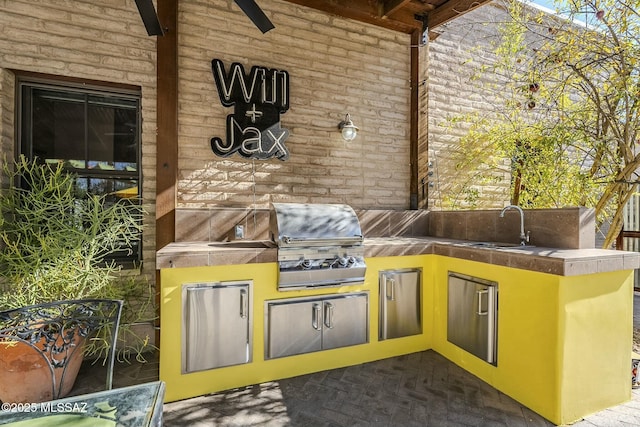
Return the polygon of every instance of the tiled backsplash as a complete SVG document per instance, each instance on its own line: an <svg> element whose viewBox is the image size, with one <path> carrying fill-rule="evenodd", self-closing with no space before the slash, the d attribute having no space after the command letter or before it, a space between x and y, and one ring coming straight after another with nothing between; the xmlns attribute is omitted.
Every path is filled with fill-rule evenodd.
<svg viewBox="0 0 640 427"><path fill-rule="evenodd" d="M245 240L264 240L269 239L269 210L263 209L221 208L211 209L177 209L176 214L176 242L206 241L220 241L231 240L235 232L235 225L242 225L244 229Z"/></svg>
<svg viewBox="0 0 640 427"><path fill-rule="evenodd" d="M508 210L503 218L499 217L499 210L445 211L409 210L404 211L386 210L362 210L356 210L365 237L428 236L478 241L519 242L520 216L516 210ZM232 239L237 225L243 225L245 239L254 240L269 240L269 221L270 211L266 209L215 208L213 209L179 209L176 213L176 242L199 241L223 241ZM595 221L593 209L584 208L524 210L525 231L531 231L531 244L536 246L566 248L593 248L595 244Z"/></svg>
<svg viewBox="0 0 640 427"><path fill-rule="evenodd" d="M244 226L245 239L254 240L263 240L270 239L269 230L270 211L265 209L256 210L237 208L223 208L219 209L179 209L176 213L176 242L199 241L221 241L230 240L234 234L236 225ZM425 236L428 230L428 211L420 210L395 211L390 210L356 210L365 237L421 236Z"/></svg>
<svg viewBox="0 0 640 427"><path fill-rule="evenodd" d="M361 228L365 237L372 238L372 237L421 236L426 236L428 232L429 211L423 210L406 210L402 211L388 210L355 210L360 222Z"/></svg>
<svg viewBox="0 0 640 427"><path fill-rule="evenodd" d="M544 247L582 249L595 248L595 217L593 209L576 207L574 208L524 210L524 224L525 232L530 231L530 245ZM503 218L499 217L500 210L476 210L474 211L433 211L429 213L429 236L450 238L466 240L512 243L519 243L520 227L520 214L515 210L507 210Z"/></svg>

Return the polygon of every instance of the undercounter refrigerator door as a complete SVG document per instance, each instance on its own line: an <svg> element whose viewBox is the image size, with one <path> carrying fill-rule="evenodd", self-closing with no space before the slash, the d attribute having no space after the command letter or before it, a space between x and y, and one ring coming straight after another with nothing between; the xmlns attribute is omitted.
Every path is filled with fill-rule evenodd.
<svg viewBox="0 0 640 427"><path fill-rule="evenodd" d="M251 362L251 321L250 317L251 307L250 283L245 282L239 283L217 282L219 283L186 285L183 289L183 341L182 346L183 372L191 372Z"/></svg>
<svg viewBox="0 0 640 427"><path fill-rule="evenodd" d="M379 283L380 287L379 302L379 340L383 340L421 334L422 330L421 299L421 269L403 269L399 270L380 271Z"/></svg>
<svg viewBox="0 0 640 427"><path fill-rule="evenodd" d="M269 359L322 350L323 305L321 300L308 300L292 299L266 303L266 327L265 358Z"/></svg>
<svg viewBox="0 0 640 427"><path fill-rule="evenodd" d="M454 273L449 273L448 284L448 310L447 337L448 341L486 361L497 366L497 283Z"/></svg>

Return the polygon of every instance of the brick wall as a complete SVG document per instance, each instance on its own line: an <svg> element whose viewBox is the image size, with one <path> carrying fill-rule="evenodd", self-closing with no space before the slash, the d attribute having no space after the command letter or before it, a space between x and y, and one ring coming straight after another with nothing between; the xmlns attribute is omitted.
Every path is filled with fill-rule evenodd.
<svg viewBox="0 0 640 427"><path fill-rule="evenodd" d="M429 44L428 90L429 94L428 113L429 157L432 167L428 170L433 173L429 178L429 209L451 209L451 200L457 201L462 207L466 206L459 192L462 184L473 178L464 171L455 169L457 161L454 156L460 139L469 129L469 123L461 122L452 125L450 119L474 112L490 116L495 109L492 95L494 91L497 77L488 73L482 73L480 79L474 79L483 65L491 65L495 59L492 44L498 40L498 25L507 20L508 15L498 1L476 9L437 29L441 34ZM479 207L486 208L502 207L509 202L510 174L497 174L497 182L487 183L475 183L479 196ZM510 167L506 159L503 163L507 171Z"/></svg>
<svg viewBox="0 0 640 427"><path fill-rule="evenodd" d="M178 208L245 207L267 208L270 202L347 203L357 208L405 208L409 206L410 36L336 17L278 0L260 3L276 28L264 35L245 17L233 1L181 0L179 4L179 173ZM234 111L221 105L211 70L211 62L213 58L222 59L227 70L231 63L240 62L248 72L253 65L289 71L290 77L290 109L280 116L282 126L291 132L286 144L290 151L290 160L248 160L236 155L225 158L217 157L210 149L210 139L215 136L226 139L226 116ZM361 131L353 142L343 141L337 127L347 112Z"/></svg>
<svg viewBox="0 0 640 427"><path fill-rule="evenodd" d="M403 209L409 207L409 184L410 36L326 14L278 0L261 5L277 28L263 36L231 0L181 0L179 4L179 169L178 208L267 208L270 201L348 203L361 209ZM0 83L3 96L0 103L2 151L9 154L13 147L13 78L10 69L137 85L142 88L143 128L143 194L148 215L144 258L150 262L154 256L156 90L155 39L147 36L133 0L38 0L0 1ZM429 190L429 207L440 207L440 194L456 174L446 154L461 131L449 131L444 120L459 111L482 107L482 99L465 89L472 69L466 59L473 54L474 41L491 32L483 23L493 6L486 6L453 22L429 47L418 47L423 63L429 63L429 80L420 86L420 137L419 178L425 178L421 192ZM225 117L233 111L220 105L209 63L214 58L243 64L247 70L257 64L290 72L290 110L281 116L281 124L292 132L286 144L291 152L290 160L250 161L236 155L228 158L215 157L208 144L212 136L225 137ZM336 126L348 111L361 130L355 142L343 142ZM426 131L429 124L429 156L435 168L433 189L427 186ZM504 189L498 186L494 191L502 196ZM427 124L427 95L430 118Z"/></svg>
<svg viewBox="0 0 640 427"><path fill-rule="evenodd" d="M155 269L155 146L156 122L156 47L154 38L148 37L140 19L134 0L8 0L0 0L0 133L2 153L9 158L13 155L14 143L14 86L15 78L11 70L17 70L140 86L142 93L143 127L142 139L143 191L145 209L149 212L145 220L144 251L145 270L151 274Z"/></svg>

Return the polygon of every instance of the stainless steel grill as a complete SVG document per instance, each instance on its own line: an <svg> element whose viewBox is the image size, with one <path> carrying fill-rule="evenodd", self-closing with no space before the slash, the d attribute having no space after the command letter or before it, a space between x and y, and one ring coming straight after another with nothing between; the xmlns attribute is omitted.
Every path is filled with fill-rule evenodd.
<svg viewBox="0 0 640 427"><path fill-rule="evenodd" d="M357 216L350 206L334 204L312 204L272 203L270 230L274 241L278 247L278 259L279 269L278 290L289 290L322 287L336 287L363 283L366 270L364 255L363 236Z"/></svg>

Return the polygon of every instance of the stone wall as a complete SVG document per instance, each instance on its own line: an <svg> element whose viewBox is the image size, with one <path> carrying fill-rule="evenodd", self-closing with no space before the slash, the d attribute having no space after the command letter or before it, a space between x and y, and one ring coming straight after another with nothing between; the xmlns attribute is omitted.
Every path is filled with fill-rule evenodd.
<svg viewBox="0 0 640 427"><path fill-rule="evenodd" d="M356 208L385 208L402 209L409 207L409 190L410 36L326 14L279 0L259 4L277 28L263 35L238 8L233 1L181 0L179 4L179 163L178 208L267 208L271 202L347 203ZM217 157L210 148L210 138L215 137L226 139L226 117L234 111L222 105L217 92L211 68L212 59L222 59L226 71L233 62L240 62L247 71L256 66L288 71L290 78L290 109L280 116L281 125L291 133L285 144L290 151L290 159L284 162L276 159L251 161L236 154L225 158ZM348 112L360 131L355 141L344 142L337 128Z"/></svg>
<svg viewBox="0 0 640 427"><path fill-rule="evenodd" d="M145 220L145 230L143 242L145 268L151 275L155 269L155 155L156 133L156 47L155 38L148 37L140 18L134 0L106 0L98 2L91 0L8 0L0 2L0 133L2 153L11 159L15 147L14 126L14 100L15 72L30 72L110 83L135 85L141 88L143 119L142 142L143 188L144 207L149 214Z"/></svg>

